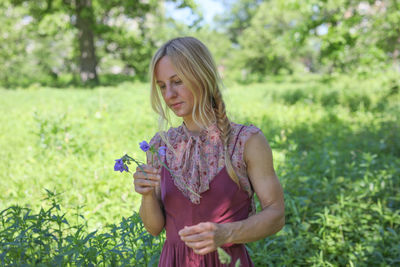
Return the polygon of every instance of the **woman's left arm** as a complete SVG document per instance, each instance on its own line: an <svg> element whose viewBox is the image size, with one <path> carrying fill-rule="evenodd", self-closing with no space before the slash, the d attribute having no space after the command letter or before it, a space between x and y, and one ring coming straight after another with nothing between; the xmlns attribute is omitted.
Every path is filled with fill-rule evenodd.
<svg viewBox="0 0 400 267"><path fill-rule="evenodd" d="M284 202L283 191L276 174L273 165L272 151L268 143L263 134L259 132L248 139L245 145L244 157L247 167L247 172L254 190L261 204L262 211L252 216L245 220L221 225L228 233L228 238L227 243L245 243L255 241L266 237L276 233L282 229L285 223L284 210Z"/></svg>
<svg viewBox="0 0 400 267"><path fill-rule="evenodd" d="M277 232L282 228L285 222L284 213L284 204L283 191L273 167L272 151L264 136L261 132L250 137L245 144L244 159L247 166L247 172L254 190L260 201L262 207L262 211L244 220L236 222L221 224L207 222L184 228L179 233L182 239L188 246L193 248L195 253L200 254L205 254L215 250L220 246L227 243L245 243L255 241L264 238Z"/></svg>

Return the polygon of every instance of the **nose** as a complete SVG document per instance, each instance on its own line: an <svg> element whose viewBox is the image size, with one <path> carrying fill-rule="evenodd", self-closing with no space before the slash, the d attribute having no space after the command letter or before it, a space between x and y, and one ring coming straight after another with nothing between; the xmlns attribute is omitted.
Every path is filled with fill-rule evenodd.
<svg viewBox="0 0 400 267"><path fill-rule="evenodd" d="M177 94L175 88L170 84L172 83L168 83L166 84L165 99L167 99L174 98Z"/></svg>

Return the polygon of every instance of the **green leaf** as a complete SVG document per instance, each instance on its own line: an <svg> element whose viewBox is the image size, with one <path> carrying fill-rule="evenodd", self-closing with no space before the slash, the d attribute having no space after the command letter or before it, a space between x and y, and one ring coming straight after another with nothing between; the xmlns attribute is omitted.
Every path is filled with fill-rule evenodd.
<svg viewBox="0 0 400 267"><path fill-rule="evenodd" d="M231 257L226 251L219 247L217 249L218 257L221 263L224 264L230 264L232 259L231 258Z"/></svg>

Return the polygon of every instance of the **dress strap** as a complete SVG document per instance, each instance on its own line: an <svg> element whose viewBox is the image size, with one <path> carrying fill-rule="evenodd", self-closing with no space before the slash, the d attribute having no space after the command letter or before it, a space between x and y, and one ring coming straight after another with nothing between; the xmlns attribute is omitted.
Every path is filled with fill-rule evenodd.
<svg viewBox="0 0 400 267"><path fill-rule="evenodd" d="M244 124L240 129L236 137L236 138L233 149L232 148L232 152L230 158L232 161L233 152L234 154L235 149L239 136L241 132L244 127Z"/></svg>

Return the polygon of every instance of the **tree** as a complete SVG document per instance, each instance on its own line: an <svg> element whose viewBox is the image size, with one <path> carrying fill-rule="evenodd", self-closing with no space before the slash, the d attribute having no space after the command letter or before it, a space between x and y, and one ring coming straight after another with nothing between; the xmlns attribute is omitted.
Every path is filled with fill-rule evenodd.
<svg viewBox="0 0 400 267"><path fill-rule="evenodd" d="M91 0L75 0L75 9L76 21L75 25L78 30L78 34L80 57L80 77L82 82L86 83L89 81L98 84L98 78L96 69L97 63L95 48L94 37L94 33L95 21L93 8ZM64 4L69 6L69 8L73 8L73 2L69 0L64 0ZM53 1L49 1L50 3Z"/></svg>
<svg viewBox="0 0 400 267"><path fill-rule="evenodd" d="M230 38L233 43L238 43L238 38L242 33L246 29L250 27L251 20L257 11L257 9L263 1L261 0L249 0L227 1L225 0L227 8L227 12L223 15L217 17L216 19L218 24L223 28Z"/></svg>
<svg viewBox="0 0 400 267"><path fill-rule="evenodd" d="M81 81L85 84L99 84L97 72L99 60L98 53L96 50L99 46L104 50L103 54L110 52L117 52L122 60L125 62L131 61L127 65L133 69L135 74L143 75L144 71L143 60L143 55L149 56L148 49L152 44L152 40L147 34L146 24L150 19L152 14L164 16L164 14L158 14L158 7L163 4L163 1L150 0L146 1L136 0L125 1L121 0L40 0L35 1L21 0L12 0L13 6L27 6L30 16L34 19L33 24L37 25L47 17L56 14L69 16L70 29L76 29L75 45L79 67L79 73ZM185 7L194 7L193 1L189 0L177 1L180 8ZM137 25L134 33L127 31L126 24ZM127 46L134 46L133 49L126 49ZM121 34L127 34L126 38Z"/></svg>
<svg viewBox="0 0 400 267"><path fill-rule="evenodd" d="M339 72L364 71L385 67L390 61L397 62L400 55L400 4L394 0L370 0L366 1L350 0L278 0L258 1L250 9L246 9L247 0L238 0L233 3L233 7L242 7L241 12L248 15L235 17L230 20L225 20L225 27L237 45L236 55L231 64L240 68L245 76L263 77L265 75L278 73L282 70L293 71L298 68L299 63L304 65L303 69L315 72ZM235 26L240 25L244 27Z"/></svg>

